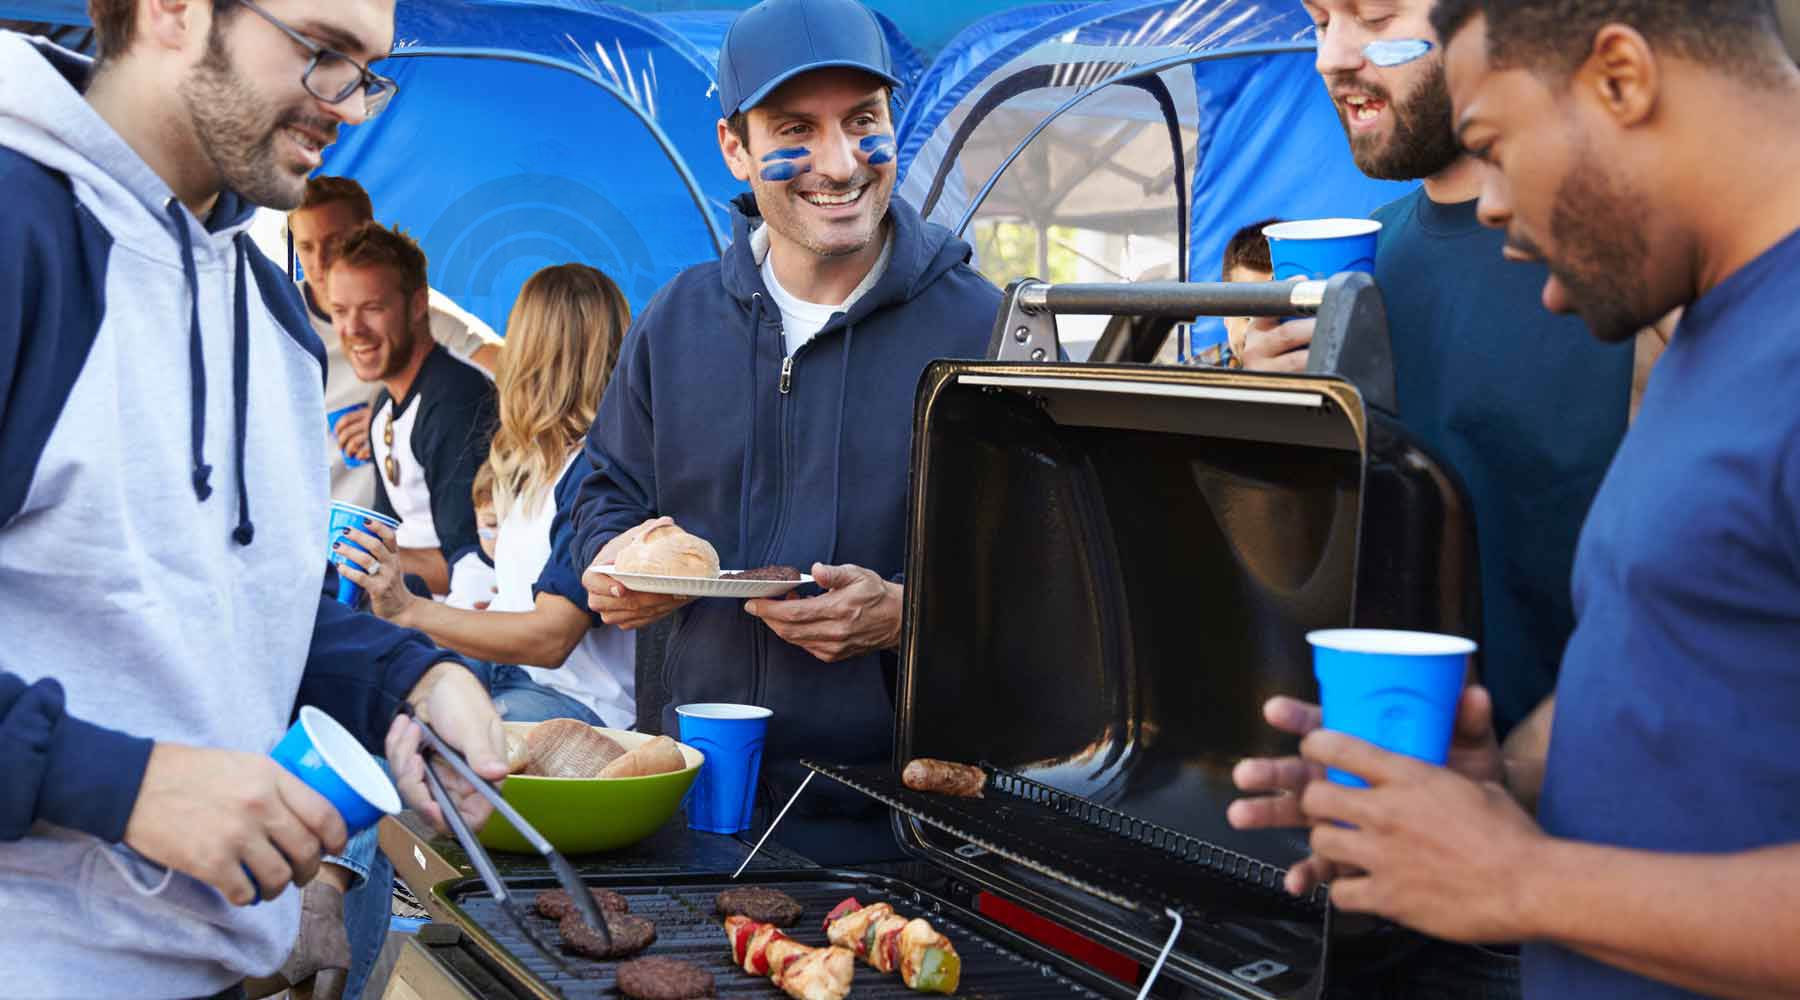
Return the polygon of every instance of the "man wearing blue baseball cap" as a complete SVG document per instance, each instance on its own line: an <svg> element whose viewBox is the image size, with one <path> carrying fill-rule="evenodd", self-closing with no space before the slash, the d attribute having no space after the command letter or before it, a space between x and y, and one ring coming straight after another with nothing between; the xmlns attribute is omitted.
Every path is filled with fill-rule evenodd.
<svg viewBox="0 0 1800 1000"><path fill-rule="evenodd" d="M671 697L663 725L677 730L673 706L691 702L748 702L773 709L762 770L762 805L785 800L801 779L800 756L847 763L883 762L892 746L893 652L899 637L912 399L921 370L934 358L982 356L999 303L999 292L967 265L969 247L891 196L897 169L891 107L896 84L884 36L873 14L854 0L764 0L735 19L720 51L718 144L729 167L753 192L736 200L735 240L721 261L692 267L666 286L636 319L587 442L592 467L573 515L590 604L609 623L631 630L676 615L664 671ZM728 569L780 563L809 568L819 588L793 600L703 601L637 593L591 567L608 564L628 530L664 514L711 543ZM781 840L822 862L870 861L898 854L883 809L814 787L782 823Z"/></svg>

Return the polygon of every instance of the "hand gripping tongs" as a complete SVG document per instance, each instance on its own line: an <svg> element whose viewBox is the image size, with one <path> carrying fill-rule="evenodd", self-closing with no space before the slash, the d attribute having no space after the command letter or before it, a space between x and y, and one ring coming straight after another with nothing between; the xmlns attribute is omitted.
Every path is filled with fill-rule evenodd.
<svg viewBox="0 0 1800 1000"><path fill-rule="evenodd" d="M611 950L612 942L609 929L601 911L573 866L503 798L495 787L477 774L462 756L441 739L408 705L403 709L421 729L429 753L443 759L493 805L497 811L545 858L563 889L568 892L579 914ZM502 911L527 940L564 971L574 972L558 951L543 942L524 919L512 894L486 851L455 806L428 758L423 769L434 799L459 842Z"/></svg>

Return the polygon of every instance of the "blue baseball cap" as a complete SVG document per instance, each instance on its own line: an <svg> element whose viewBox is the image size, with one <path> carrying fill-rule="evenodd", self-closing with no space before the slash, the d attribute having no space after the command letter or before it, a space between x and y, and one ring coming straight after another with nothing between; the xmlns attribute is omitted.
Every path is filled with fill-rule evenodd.
<svg viewBox="0 0 1800 1000"><path fill-rule="evenodd" d="M821 68L842 67L862 70L896 87L901 84L893 73L885 36L875 14L856 0L764 0L740 13L727 31L718 60L719 91L722 113L727 117L755 106L782 84L800 74Z"/></svg>

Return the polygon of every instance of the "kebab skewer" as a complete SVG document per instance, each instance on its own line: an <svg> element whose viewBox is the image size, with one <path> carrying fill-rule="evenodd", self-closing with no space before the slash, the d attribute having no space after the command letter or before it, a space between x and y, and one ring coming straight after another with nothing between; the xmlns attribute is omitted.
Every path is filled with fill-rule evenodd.
<svg viewBox="0 0 1800 1000"><path fill-rule="evenodd" d="M876 903L865 907L852 896L837 905L826 918L825 932L833 945L848 948L882 973L898 972L904 984L914 991L953 994L960 983L960 957L949 939L922 918L909 919L894 912L888 903Z"/></svg>
<svg viewBox="0 0 1800 1000"><path fill-rule="evenodd" d="M733 961L750 974L768 976L779 989L796 1000L842 1000L849 993L854 973L854 957L848 949L840 947L813 948L792 940L779 928L738 914L725 919L724 928L732 948Z"/></svg>

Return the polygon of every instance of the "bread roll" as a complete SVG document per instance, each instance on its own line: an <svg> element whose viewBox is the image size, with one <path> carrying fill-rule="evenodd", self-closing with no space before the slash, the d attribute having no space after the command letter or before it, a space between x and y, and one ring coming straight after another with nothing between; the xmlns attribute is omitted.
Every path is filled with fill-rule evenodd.
<svg viewBox="0 0 1800 1000"><path fill-rule="evenodd" d="M519 733L509 729L505 734L508 774L522 774L531 764L531 749L525 737Z"/></svg>
<svg viewBox="0 0 1800 1000"><path fill-rule="evenodd" d="M565 778L592 778L624 754L624 749L615 741L586 724L574 719L553 719L538 724L531 729L525 740L532 758L525 772L530 775Z"/></svg>
<svg viewBox="0 0 1800 1000"><path fill-rule="evenodd" d="M672 524L658 526L645 532L619 552L614 566L619 572L649 575L704 578L716 578L720 569L718 554L708 542Z"/></svg>
<svg viewBox="0 0 1800 1000"><path fill-rule="evenodd" d="M621 778L654 775L682 770L687 764L677 742L665 735L660 735L615 759L599 773L601 778Z"/></svg>

